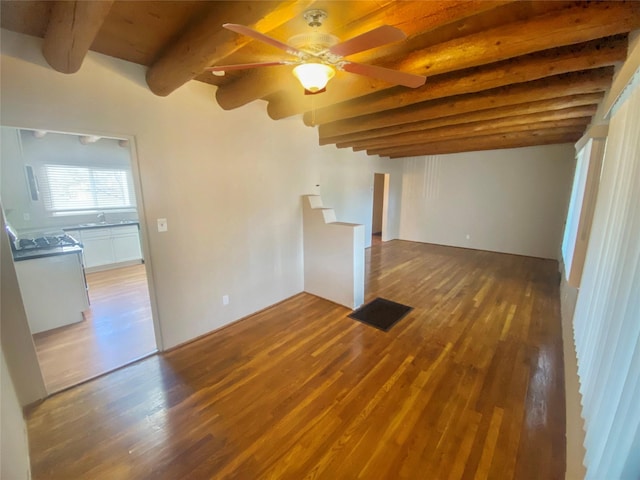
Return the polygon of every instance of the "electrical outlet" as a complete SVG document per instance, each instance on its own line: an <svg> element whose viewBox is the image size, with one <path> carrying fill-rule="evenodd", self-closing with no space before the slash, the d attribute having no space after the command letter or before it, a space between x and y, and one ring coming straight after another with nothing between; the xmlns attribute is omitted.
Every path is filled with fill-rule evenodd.
<svg viewBox="0 0 640 480"><path fill-rule="evenodd" d="M466 239L469 240L470 240L471 237L470 234L466 234Z"/></svg>
<svg viewBox="0 0 640 480"><path fill-rule="evenodd" d="M24 221L26 221L27 222L31 220L30 213L23 213L23 217Z"/></svg>
<svg viewBox="0 0 640 480"><path fill-rule="evenodd" d="M168 229L167 219L165 218L158 218L157 221L157 226L158 232L166 232Z"/></svg>
<svg viewBox="0 0 640 480"><path fill-rule="evenodd" d="M225 306L229 304L229 295L223 295L222 300L223 305Z"/></svg>

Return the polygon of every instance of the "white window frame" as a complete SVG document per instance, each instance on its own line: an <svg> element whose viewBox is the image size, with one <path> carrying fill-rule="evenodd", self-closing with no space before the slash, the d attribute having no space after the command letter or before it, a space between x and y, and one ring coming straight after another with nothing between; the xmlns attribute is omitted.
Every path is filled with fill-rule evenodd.
<svg viewBox="0 0 640 480"><path fill-rule="evenodd" d="M46 211L53 216L73 215L106 211L113 212L128 212L136 210L133 182L130 169L122 167L75 165L63 163L48 163L42 165L41 170L43 201ZM69 197L65 198L64 187L60 189L52 186L56 181L55 177L59 174L61 179L65 174L64 170L67 170L70 176L83 177L80 181L84 182L84 188L70 193ZM108 178L108 172L112 172L120 178L110 182ZM78 197L85 196L84 200Z"/></svg>

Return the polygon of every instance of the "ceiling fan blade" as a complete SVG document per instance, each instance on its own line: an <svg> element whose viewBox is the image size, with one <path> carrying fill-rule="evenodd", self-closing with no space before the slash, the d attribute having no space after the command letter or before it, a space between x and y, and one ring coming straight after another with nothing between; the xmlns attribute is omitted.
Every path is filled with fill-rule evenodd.
<svg viewBox="0 0 640 480"><path fill-rule="evenodd" d="M342 67L345 71L382 80L394 84L401 85L412 88L417 88L425 84L426 80L426 76L412 74L377 66L352 62L345 62Z"/></svg>
<svg viewBox="0 0 640 480"><path fill-rule="evenodd" d="M381 46L390 43L406 39L406 35L398 28L388 25L384 25L347 40L331 47L329 50L330 53L341 56L346 56Z"/></svg>
<svg viewBox="0 0 640 480"><path fill-rule="evenodd" d="M274 66L283 65L287 65L295 62L277 61L272 62L264 62L254 63L240 64L219 66L209 67L204 70L209 71L215 74L217 72L223 72L237 70L248 69L262 67Z"/></svg>
<svg viewBox="0 0 640 480"><path fill-rule="evenodd" d="M305 53L287 44L244 25L227 23L222 26L223 27L236 33L241 34L283 50L290 54L296 56L303 55Z"/></svg>

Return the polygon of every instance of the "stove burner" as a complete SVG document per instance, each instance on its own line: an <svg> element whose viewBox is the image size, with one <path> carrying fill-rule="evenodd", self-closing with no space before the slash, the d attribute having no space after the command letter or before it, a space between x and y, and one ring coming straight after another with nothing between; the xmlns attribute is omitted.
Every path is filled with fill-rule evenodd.
<svg viewBox="0 0 640 480"><path fill-rule="evenodd" d="M34 243L39 247L41 248L50 246L50 242L47 239L47 237L40 237L34 239Z"/></svg>
<svg viewBox="0 0 640 480"><path fill-rule="evenodd" d="M23 238L19 240L19 249L23 250L40 249L47 249L59 247L78 246L82 245L75 238L65 233L66 234L54 235L49 235L33 238Z"/></svg>
<svg viewBox="0 0 640 480"><path fill-rule="evenodd" d="M26 239L22 238L24 239L19 239L19 240L18 244L20 249L33 248L37 248L36 242L32 239Z"/></svg>

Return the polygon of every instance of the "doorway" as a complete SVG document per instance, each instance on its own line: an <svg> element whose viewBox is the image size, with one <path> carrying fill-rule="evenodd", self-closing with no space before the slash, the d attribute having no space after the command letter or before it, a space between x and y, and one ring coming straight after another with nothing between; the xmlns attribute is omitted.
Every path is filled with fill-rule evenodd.
<svg viewBox="0 0 640 480"><path fill-rule="evenodd" d="M43 377L49 394L68 388L154 353L157 347L142 238L139 191L129 139L2 127L2 160L0 192L7 222L12 226L16 237L13 252L18 280ZM53 304L47 309L44 298L81 298L73 306L66 302L71 311L62 311L59 304ZM56 238L78 243L74 251L55 245ZM55 279L63 264L67 280L46 282L45 278Z"/></svg>
<svg viewBox="0 0 640 480"><path fill-rule="evenodd" d="M372 224L372 233L371 246L376 245L381 243L387 239L386 230L387 232L388 193L389 177L389 173L374 173L373 188Z"/></svg>

